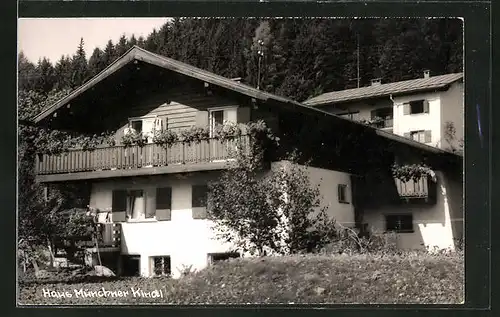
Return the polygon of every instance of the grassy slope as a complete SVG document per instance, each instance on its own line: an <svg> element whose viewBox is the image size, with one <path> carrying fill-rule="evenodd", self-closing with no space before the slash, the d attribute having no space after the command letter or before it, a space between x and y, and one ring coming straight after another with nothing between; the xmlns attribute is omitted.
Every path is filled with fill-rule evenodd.
<svg viewBox="0 0 500 317"><path fill-rule="evenodd" d="M20 286L20 304L118 304L122 303L139 304L180 304L279 303L459 303L464 300L464 269L463 256L428 256L424 255L390 256L385 257L356 255L354 256L312 256L274 257L250 259L241 259L222 263L178 280L159 278L146 279L136 278L94 283L59 284L25 284ZM42 289L74 293L74 289L99 290L103 288L110 291L127 290L134 287L149 291L159 289L163 290L164 298L134 298L131 294L124 298L75 298L57 298L43 297Z"/></svg>

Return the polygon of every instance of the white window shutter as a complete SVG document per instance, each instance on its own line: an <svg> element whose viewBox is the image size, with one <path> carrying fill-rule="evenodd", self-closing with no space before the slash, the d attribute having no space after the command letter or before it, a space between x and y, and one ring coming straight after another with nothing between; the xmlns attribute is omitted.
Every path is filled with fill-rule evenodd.
<svg viewBox="0 0 500 317"><path fill-rule="evenodd" d="M209 113L210 112L206 111L199 110L196 114L196 125L199 127L204 127L208 126L209 122Z"/></svg>
<svg viewBox="0 0 500 317"><path fill-rule="evenodd" d="M432 141L431 136L431 130L427 130L423 133L425 134L425 138L424 142L426 143L430 143Z"/></svg>
<svg viewBox="0 0 500 317"><path fill-rule="evenodd" d="M409 115L410 113L410 105L409 103L405 103L404 105L403 103L403 115Z"/></svg>
<svg viewBox="0 0 500 317"><path fill-rule="evenodd" d="M228 122L237 123L237 108L233 108L229 109L225 109L223 112L223 113L224 119L223 117L224 122Z"/></svg>
<svg viewBox="0 0 500 317"><path fill-rule="evenodd" d="M143 136L144 135L149 137L148 142L152 142L152 139L155 119L144 119L142 125Z"/></svg>
<svg viewBox="0 0 500 317"><path fill-rule="evenodd" d="M425 113L429 113L429 102L428 100L424 100L423 103L423 112Z"/></svg>

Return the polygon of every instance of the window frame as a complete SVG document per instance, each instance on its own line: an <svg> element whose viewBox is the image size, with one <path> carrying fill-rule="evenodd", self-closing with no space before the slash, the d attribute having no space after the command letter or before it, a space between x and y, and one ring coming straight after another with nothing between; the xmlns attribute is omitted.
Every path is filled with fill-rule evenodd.
<svg viewBox="0 0 500 317"><path fill-rule="evenodd" d="M338 184L337 189L337 194L338 202L344 204L350 204L349 200L348 199L347 191L348 185L346 184Z"/></svg>
<svg viewBox="0 0 500 317"><path fill-rule="evenodd" d="M218 112L222 112L222 124L224 124L225 111L230 110L235 110L236 112L236 124L238 120L238 106L234 106L213 107L207 109L208 113L208 121L210 137L214 137L216 125L214 121L213 113Z"/></svg>
<svg viewBox="0 0 500 317"><path fill-rule="evenodd" d="M126 189L127 193L126 198L127 198L126 217L126 221L129 222L139 221L147 219L151 219L150 218L146 218L146 212L147 214L146 207L146 190L142 189ZM136 218L132 218L133 212L133 207L130 211L130 208L129 199L133 198L135 199L140 197L142 197L143 201L143 212L142 217ZM135 193L140 193L141 195L142 196L137 196L133 194Z"/></svg>
<svg viewBox="0 0 500 317"><path fill-rule="evenodd" d="M130 118L132 119L129 119L129 126L130 130L131 130L137 133L142 133L143 131L143 119L134 118ZM140 128L139 132L135 127L134 129L134 123L140 123Z"/></svg>
<svg viewBox="0 0 500 317"><path fill-rule="evenodd" d="M172 274L172 265L171 256L169 255L162 255L160 256L152 256L150 257L151 265L151 273L150 275L154 277L166 276L170 277ZM161 261L161 273L159 274L156 273L156 262L155 264L156 259L160 259ZM168 259L168 273L165 272L165 267L166 269L165 263L165 259Z"/></svg>

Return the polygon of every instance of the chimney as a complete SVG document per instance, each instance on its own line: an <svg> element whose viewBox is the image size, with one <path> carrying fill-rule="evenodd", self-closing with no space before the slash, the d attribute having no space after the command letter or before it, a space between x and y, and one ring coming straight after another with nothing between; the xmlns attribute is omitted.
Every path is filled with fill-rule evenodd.
<svg viewBox="0 0 500 317"><path fill-rule="evenodd" d="M371 82L371 86L376 86L381 84L381 78L375 78L377 79L372 79Z"/></svg>
<svg viewBox="0 0 500 317"><path fill-rule="evenodd" d="M424 78L429 78L430 76L430 70L424 70L423 73Z"/></svg>

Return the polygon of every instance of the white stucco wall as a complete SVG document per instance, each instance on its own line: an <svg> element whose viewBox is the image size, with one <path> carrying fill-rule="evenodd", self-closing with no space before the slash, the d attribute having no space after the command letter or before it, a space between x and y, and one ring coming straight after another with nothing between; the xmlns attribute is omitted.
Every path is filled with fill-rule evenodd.
<svg viewBox="0 0 500 317"><path fill-rule="evenodd" d="M228 251L231 246L217 239L211 229L211 223L207 220L193 219L191 205L191 186L195 184L204 184L208 181L216 178L216 174L202 173L194 173L186 178L167 175L146 179L142 178L130 178L94 183L92 189L90 205L103 210L111 209L112 200L112 190L117 189L133 189L154 190L158 187L167 186L172 187L172 212L170 221L145 220L136 222L122 222L122 234L121 253L129 255L140 255L140 274L147 277L150 273L150 257L157 256L170 256L173 277L180 275L179 271L185 266L190 266L194 269L203 269L207 264L208 254Z"/></svg>
<svg viewBox="0 0 500 317"><path fill-rule="evenodd" d="M436 172L437 176L437 191L436 204L432 205L420 204L405 204L394 206L385 206L380 208L374 209L365 208L364 215L364 222L367 223L372 232L384 232L386 224L385 221L385 215L396 214L405 214L410 213L413 215L414 233L397 233L398 247L404 249L418 249L428 245L431 249L435 247L442 249L450 248L454 250L454 238L458 238L462 237L463 231L463 206L462 183L447 178L442 172Z"/></svg>
<svg viewBox="0 0 500 317"><path fill-rule="evenodd" d="M425 93L402 96L394 97L394 122L393 133L399 135L404 136L404 134L412 131L425 130L431 130L431 143L428 144L434 146L439 146L442 137L441 112L441 102L440 98L441 94L438 92L433 92L429 93ZM403 112L403 104L416 100L422 100L423 98L429 102L429 113L424 113L404 115Z"/></svg>
<svg viewBox="0 0 500 317"><path fill-rule="evenodd" d="M456 82L446 91L441 94L441 120L442 124L441 126L443 138L446 126L446 122L452 122L456 130L455 141L454 139L451 145L458 149L458 141L464 137L464 98L463 83L460 82ZM441 142L442 147L445 148L450 146L447 141L443 140Z"/></svg>
<svg viewBox="0 0 500 317"><path fill-rule="evenodd" d="M144 277L151 274L151 257L158 256L170 256L172 273L175 278L180 275L180 270L187 265L197 270L202 269L208 265L208 254L228 252L232 249L231 245L217 239L210 221L193 219L191 205L192 184L205 184L211 180L216 180L218 173L193 173L188 176L165 175L146 178L126 178L114 180L97 182L93 184L91 194L90 205L101 210L111 210L112 200L112 191L116 189L140 189L154 193L156 188L168 186L172 188L172 212L170 221L159 221L147 219L141 221L127 222L122 222L122 230L121 253L127 255L140 255L140 272ZM311 167L306 170L312 184L319 185L322 198L321 206L328 206L329 214L339 222L347 226L354 226L354 210L352 204L350 174ZM337 184L347 184L347 203L339 203L337 195ZM284 167L289 162L278 162L272 164L272 169ZM103 213L100 221L105 221L105 214Z"/></svg>
<svg viewBox="0 0 500 317"><path fill-rule="evenodd" d="M338 222L345 226L354 227L354 208L352 204L352 190L350 174L342 172L312 167L307 167L305 170L312 186L319 186L321 200L320 207L328 207L328 214ZM338 201L338 184L343 184L347 185L347 203L342 203ZM286 168L292 163L285 161L280 162L273 162L271 169Z"/></svg>

